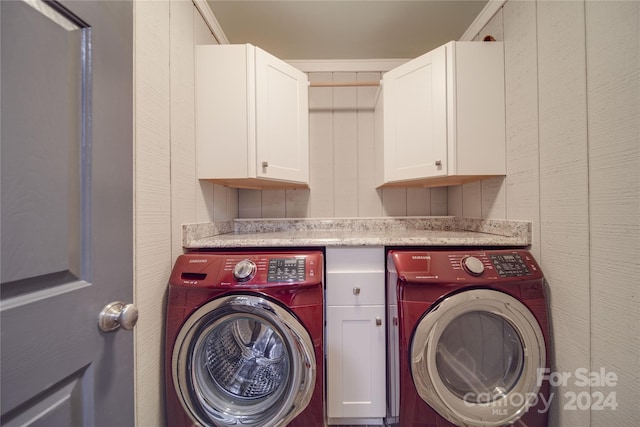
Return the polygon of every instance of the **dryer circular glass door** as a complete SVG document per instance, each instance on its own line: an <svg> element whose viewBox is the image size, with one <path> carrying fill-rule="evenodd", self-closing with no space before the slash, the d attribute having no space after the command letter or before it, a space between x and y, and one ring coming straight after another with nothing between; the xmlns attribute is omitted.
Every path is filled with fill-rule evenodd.
<svg viewBox="0 0 640 427"><path fill-rule="evenodd" d="M430 309L418 323L411 342L411 373L417 390L422 399L447 420L459 426L501 426L513 423L537 402L540 385L538 380L539 370L546 367L546 349L542 331L535 317L527 307L515 298L502 292L484 289L475 289L461 292L448 297Z"/></svg>
<svg viewBox="0 0 640 427"><path fill-rule="evenodd" d="M315 382L315 359L313 342L305 328L288 310L277 303L257 295L232 295L213 300L201 307L189 317L179 332L173 351L172 364L172 374L178 398L194 422L206 426L264 426L285 425L307 406L311 398Z"/></svg>

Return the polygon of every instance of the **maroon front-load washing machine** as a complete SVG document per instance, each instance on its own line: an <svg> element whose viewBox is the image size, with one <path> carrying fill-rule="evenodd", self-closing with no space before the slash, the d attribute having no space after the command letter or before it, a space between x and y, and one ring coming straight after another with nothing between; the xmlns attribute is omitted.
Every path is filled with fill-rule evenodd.
<svg viewBox="0 0 640 427"><path fill-rule="evenodd" d="M244 426L253 427L284 426L299 427L322 426L324 421L323 378L323 256L321 251L257 252L194 252L182 255L177 259L169 281L167 306L165 368L167 425L172 427L201 426Z"/></svg>
<svg viewBox="0 0 640 427"><path fill-rule="evenodd" d="M531 254L525 250L390 250L387 256L387 282L389 362L388 424L404 427L463 426L480 427L513 425L517 426L542 427L547 425L549 397L549 385L544 374L550 363L548 311L543 273Z"/></svg>

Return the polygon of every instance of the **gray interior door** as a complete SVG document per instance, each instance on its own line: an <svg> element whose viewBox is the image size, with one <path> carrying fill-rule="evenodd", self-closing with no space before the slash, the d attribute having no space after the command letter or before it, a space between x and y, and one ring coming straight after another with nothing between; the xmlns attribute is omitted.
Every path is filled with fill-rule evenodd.
<svg viewBox="0 0 640 427"><path fill-rule="evenodd" d="M37 0L0 0L1 35L1 283L0 287L1 369L1 425L84 426L126 426L134 424L133 371L133 333L121 329L106 334L98 328L98 316L103 307L113 301L132 302L132 144L133 10L131 1L67 1L60 3Z"/></svg>

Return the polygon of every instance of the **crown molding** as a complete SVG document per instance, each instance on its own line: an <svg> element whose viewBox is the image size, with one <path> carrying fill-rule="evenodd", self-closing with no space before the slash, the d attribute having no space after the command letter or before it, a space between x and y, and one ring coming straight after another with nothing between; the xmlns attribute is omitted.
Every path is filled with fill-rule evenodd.
<svg viewBox="0 0 640 427"><path fill-rule="evenodd" d="M210 8L208 4L205 0L192 0L193 4L198 10L202 16L206 24L219 44L229 44L229 41Z"/></svg>
<svg viewBox="0 0 640 427"><path fill-rule="evenodd" d="M473 41L474 39L493 17L503 6L507 0L489 0L488 2L462 36L461 35L460 41Z"/></svg>

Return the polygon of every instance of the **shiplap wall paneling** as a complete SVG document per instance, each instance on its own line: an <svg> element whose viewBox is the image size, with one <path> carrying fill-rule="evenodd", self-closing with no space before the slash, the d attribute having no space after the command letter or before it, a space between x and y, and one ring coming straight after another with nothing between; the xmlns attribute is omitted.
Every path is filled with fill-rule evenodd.
<svg viewBox="0 0 640 427"><path fill-rule="evenodd" d="M239 199L238 189L228 189L226 193L226 208L224 220L227 221L240 217L239 216L238 212L239 206L238 198Z"/></svg>
<svg viewBox="0 0 640 427"><path fill-rule="evenodd" d="M481 202L482 206L481 211L481 218L488 219L505 219L507 214L506 195L506 177L496 177L482 181L481 193Z"/></svg>
<svg viewBox="0 0 640 427"><path fill-rule="evenodd" d="M222 186L214 183L212 186L213 192L213 196L209 191L203 192L202 196L206 202L212 206L213 215L208 213L208 216L198 220L199 222L220 221L225 221L237 218L238 206L237 204L238 200L238 189ZM206 188L204 185L200 188Z"/></svg>
<svg viewBox="0 0 640 427"><path fill-rule="evenodd" d="M358 123L357 96L356 87L333 87L333 146L334 192L335 198L334 217L358 217ZM356 80L356 73L333 73L333 82L352 82Z"/></svg>
<svg viewBox="0 0 640 427"><path fill-rule="evenodd" d="M282 218L286 217L286 203L285 190L281 189L275 189L273 190L262 190L262 217L267 218Z"/></svg>
<svg viewBox="0 0 640 427"><path fill-rule="evenodd" d="M383 216L442 216L449 215L448 210L448 190L453 189L454 190L459 187L443 187L431 188L412 187L408 188L386 188L382 190Z"/></svg>
<svg viewBox="0 0 640 427"><path fill-rule="evenodd" d="M310 114L309 120L310 132L310 180L309 217L334 217L334 183L333 160L334 155L333 146L333 89L329 87L312 87L309 94ZM309 82L332 82L332 72L319 72L317 73L309 73Z"/></svg>
<svg viewBox="0 0 640 427"><path fill-rule="evenodd" d="M194 87L194 52L193 48L194 30L194 8L189 2L170 2L170 58L171 62L170 73L170 116L171 148L170 155L171 201L172 259L176 258L182 251L181 227L182 223L195 222L196 194L195 156Z"/></svg>
<svg viewBox="0 0 640 427"><path fill-rule="evenodd" d="M375 164L374 160L375 124L374 106L380 87L357 87L357 145L358 177L358 217L382 217L382 211L380 197L380 190L376 190L374 183ZM382 74L375 72L370 73L358 72L356 78L358 82L380 81Z"/></svg>
<svg viewBox="0 0 640 427"><path fill-rule="evenodd" d="M637 425L640 418L640 304L639 296L640 256L640 13L640 2L586 2L587 85L589 152L589 191L591 272L591 372L599 372L602 368L617 375L618 381L614 387L594 387L592 391L615 396L616 408L606 407L604 411L591 411L591 425Z"/></svg>
<svg viewBox="0 0 640 427"><path fill-rule="evenodd" d="M540 260L540 190L538 127L538 100L536 2L508 1L503 8L505 63L506 142L507 175L505 179L505 196L507 205L506 219L532 221L532 244L531 250L535 258Z"/></svg>
<svg viewBox="0 0 640 427"><path fill-rule="evenodd" d="M382 191L382 202L383 216L393 217L394 216L407 216L407 189L403 188L384 188Z"/></svg>
<svg viewBox="0 0 640 427"><path fill-rule="evenodd" d="M463 215L463 197L462 193L463 187L462 185L457 185L448 187L447 202L448 210L449 214L462 217Z"/></svg>
<svg viewBox="0 0 640 427"><path fill-rule="evenodd" d="M423 216L431 214L431 199L430 201L431 190L427 188L414 187L416 188L406 188L406 216Z"/></svg>
<svg viewBox="0 0 640 427"><path fill-rule="evenodd" d="M479 181L461 185L462 207L462 217L480 218L482 214L482 183Z"/></svg>
<svg viewBox="0 0 640 427"><path fill-rule="evenodd" d="M448 211L447 201L448 197L448 187L442 187L440 188L431 188L429 196L430 204L430 211L429 215L438 216L451 215Z"/></svg>
<svg viewBox="0 0 640 427"><path fill-rule="evenodd" d="M309 205L310 189L287 189L285 192L286 217L291 218L304 218L309 216Z"/></svg>
<svg viewBox="0 0 640 427"><path fill-rule="evenodd" d="M259 190L255 190L239 189L238 194L239 218L262 218L262 192Z"/></svg>
<svg viewBox="0 0 640 427"><path fill-rule="evenodd" d="M541 258L545 274L551 290L551 310L556 348L555 367L558 372L574 372L579 368L590 368L590 313L588 167L588 148L587 137L584 2L557 2L539 1L537 5L537 20L539 99L540 179ZM588 387L580 387L570 380L566 386L560 385L557 390L559 398L556 402L557 425L590 425L590 412L561 410L568 401L565 393L591 392Z"/></svg>
<svg viewBox="0 0 640 427"><path fill-rule="evenodd" d="M162 325L164 321L162 301L167 279L171 268L171 243L170 108L170 75L168 66L170 59L169 26L170 2L135 2L135 105L135 248L134 299L140 314L134 333L136 353L136 425L162 425L164 421L159 399L162 383L160 362Z"/></svg>

